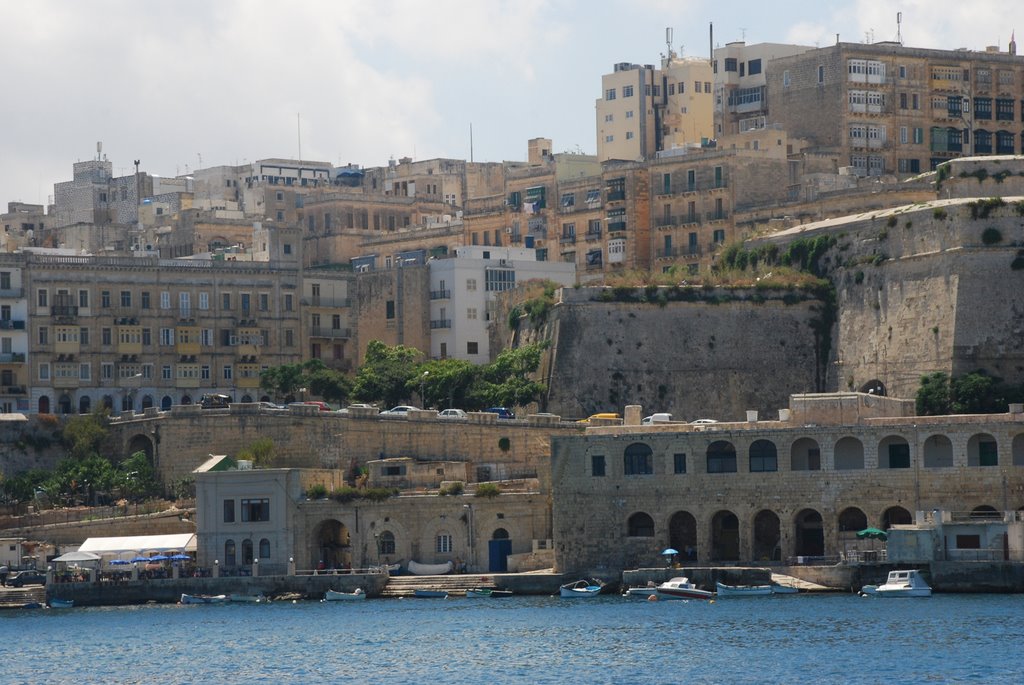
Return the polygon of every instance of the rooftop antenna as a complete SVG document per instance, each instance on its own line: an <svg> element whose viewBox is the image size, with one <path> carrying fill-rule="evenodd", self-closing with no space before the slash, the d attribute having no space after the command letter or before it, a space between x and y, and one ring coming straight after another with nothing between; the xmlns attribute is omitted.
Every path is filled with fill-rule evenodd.
<svg viewBox="0 0 1024 685"><path fill-rule="evenodd" d="M714 47L713 36L713 23L709 22L709 60L713 63L714 59L713 52Z"/></svg>
<svg viewBox="0 0 1024 685"><path fill-rule="evenodd" d="M745 44L745 36L746 28L742 27L741 28L741 39Z"/></svg>
<svg viewBox="0 0 1024 685"><path fill-rule="evenodd" d="M897 42L902 45L903 41L902 40L901 28L902 18L902 12L897 12Z"/></svg>
<svg viewBox="0 0 1024 685"><path fill-rule="evenodd" d="M672 60L675 55L672 49L673 33L673 27L666 27L665 32L667 51L667 56L668 60Z"/></svg>
<svg viewBox="0 0 1024 685"><path fill-rule="evenodd" d="M98 141L96 145L97 152L97 156L96 158L98 162L101 158L102 154L102 141Z"/></svg>
<svg viewBox="0 0 1024 685"><path fill-rule="evenodd" d="M302 159L301 150L301 113L297 113L297 132L298 154L298 160L301 164Z"/></svg>

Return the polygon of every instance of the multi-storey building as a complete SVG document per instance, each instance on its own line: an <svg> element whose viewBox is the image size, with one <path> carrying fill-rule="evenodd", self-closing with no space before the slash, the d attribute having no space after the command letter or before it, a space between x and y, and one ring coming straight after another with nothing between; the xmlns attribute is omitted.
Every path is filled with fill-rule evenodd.
<svg viewBox="0 0 1024 685"><path fill-rule="evenodd" d="M914 174L932 169L943 161L963 155L1014 154L1024 151L1020 124L1024 98L1024 58L1017 56L1014 43L1006 53L992 47L985 51L914 49L892 41L872 44L841 43L773 61L767 75L767 94L772 104L771 120L780 123L790 134L810 140L811 144L833 151L842 166L850 166L857 175Z"/></svg>
<svg viewBox="0 0 1024 685"><path fill-rule="evenodd" d="M304 269L301 287L302 333L303 359L319 359L332 369L348 372L354 370L353 361L359 355L350 347L353 336L353 324L351 312L351 295L354 289L355 275L350 271L326 268L322 269Z"/></svg>
<svg viewBox="0 0 1024 685"><path fill-rule="evenodd" d="M29 377L27 359L29 344L26 324L27 318L27 300L24 285L24 260L14 255L2 255L0 259L0 413L10 413L16 411L25 411L29 409L28 391Z"/></svg>

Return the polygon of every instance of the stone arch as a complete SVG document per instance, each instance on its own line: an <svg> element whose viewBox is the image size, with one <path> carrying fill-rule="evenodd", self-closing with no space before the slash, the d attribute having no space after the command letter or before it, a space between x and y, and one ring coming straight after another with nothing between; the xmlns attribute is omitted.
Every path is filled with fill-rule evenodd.
<svg viewBox="0 0 1024 685"><path fill-rule="evenodd" d="M913 518L910 512L901 506L892 506L885 510L882 517L882 529L887 530L893 525L904 525L913 523Z"/></svg>
<svg viewBox="0 0 1024 685"><path fill-rule="evenodd" d="M821 469L820 447L817 441L813 439L804 437L797 440L793 443L790 450L791 468L792 471L816 471Z"/></svg>
<svg viewBox="0 0 1024 685"><path fill-rule="evenodd" d="M720 510L713 517L711 523L711 558L715 561L738 561L740 557L739 534L739 519L733 512L726 510Z"/></svg>
<svg viewBox="0 0 1024 685"><path fill-rule="evenodd" d="M383 555L392 555L396 553L396 539L394 533L389 530L384 530L376 537L376 541L378 556Z"/></svg>
<svg viewBox="0 0 1024 685"><path fill-rule="evenodd" d="M144 453L148 461L152 464L153 458L153 443L149 436L140 433L132 436L128 443L128 454L130 455L140 451Z"/></svg>
<svg viewBox="0 0 1024 685"><path fill-rule="evenodd" d="M255 557L253 543L250 538L246 538L242 542L241 565L252 565Z"/></svg>
<svg viewBox="0 0 1024 685"><path fill-rule="evenodd" d="M637 442L631 444L625 448L623 456L623 463L624 475L649 475L653 473L653 453L651 447L644 443Z"/></svg>
<svg viewBox="0 0 1024 685"><path fill-rule="evenodd" d="M972 519L997 519L1002 517L1001 513L994 507L990 505L980 505L973 508L970 515Z"/></svg>
<svg viewBox="0 0 1024 685"><path fill-rule="evenodd" d="M994 437L986 433L978 433L970 437L967 444L967 464L969 467L998 466L998 446Z"/></svg>
<svg viewBox="0 0 1024 685"><path fill-rule="evenodd" d="M669 546L679 551L681 560L688 561L696 561L698 557L697 523L695 517L687 511L677 511L669 518Z"/></svg>
<svg viewBox="0 0 1024 685"><path fill-rule="evenodd" d="M749 448L749 472L774 472L778 471L778 455L777 448L774 442L764 439L760 439L753 442Z"/></svg>
<svg viewBox="0 0 1024 685"><path fill-rule="evenodd" d="M728 441L721 440L713 442L707 447L706 456L707 473L735 473L737 470L736 457L736 450L733 444Z"/></svg>
<svg viewBox="0 0 1024 685"><path fill-rule="evenodd" d="M103 408L109 411L113 411L114 407L114 400L112 396L108 394L103 396L102 400L102 404Z"/></svg>
<svg viewBox="0 0 1024 685"><path fill-rule="evenodd" d="M954 466L953 446L950 438L942 434L934 434L925 439L922 445L923 466L926 468L935 468L950 467Z"/></svg>
<svg viewBox="0 0 1024 685"><path fill-rule="evenodd" d="M72 399L69 394L65 393L60 396L58 400L58 412L62 415L68 415L72 413L74 404Z"/></svg>
<svg viewBox="0 0 1024 685"><path fill-rule="evenodd" d="M268 538L261 538L259 542L258 553L258 558L262 560L271 558L271 546L270 542Z"/></svg>
<svg viewBox="0 0 1024 685"><path fill-rule="evenodd" d="M154 399L152 395L147 394L142 397L141 406L143 410L150 408L154 406Z"/></svg>
<svg viewBox="0 0 1024 685"><path fill-rule="evenodd" d="M346 526L341 522L335 519L327 519L318 523L313 529L311 549L311 568L317 568L321 561L328 568L344 568L346 563L351 565L351 543L350 534Z"/></svg>
<svg viewBox="0 0 1024 685"><path fill-rule="evenodd" d="M169 411L173 405L173 399L168 395L166 395L161 398L161 410L165 411Z"/></svg>
<svg viewBox="0 0 1024 685"><path fill-rule="evenodd" d="M42 395L38 401L38 414L50 414L50 398L46 395Z"/></svg>
<svg viewBox="0 0 1024 685"><path fill-rule="evenodd" d="M193 404L193 401L190 395L187 394L182 396L181 403L183 405L189 405Z"/></svg>
<svg viewBox="0 0 1024 685"><path fill-rule="evenodd" d="M834 453L834 468L837 470L856 470L864 468L864 450L863 445L859 439L851 436L842 438L835 444Z"/></svg>
<svg viewBox="0 0 1024 685"><path fill-rule="evenodd" d="M855 533L868 528L867 516L862 510L856 507L848 507L839 513L838 522L838 529L840 534L847 533Z"/></svg>
<svg viewBox="0 0 1024 685"><path fill-rule="evenodd" d="M888 435L879 442L878 449L878 468L899 469L910 468L911 464L911 459L909 442L903 436L897 435Z"/></svg>
<svg viewBox="0 0 1024 685"><path fill-rule="evenodd" d="M262 402L270 402L272 401L269 396L270 395L263 394L265 395L260 396L259 401Z"/></svg>
<svg viewBox="0 0 1024 685"><path fill-rule="evenodd" d="M490 539L495 540L501 540L510 538L509 532L504 528L499 527L493 531Z"/></svg>
<svg viewBox="0 0 1024 685"><path fill-rule="evenodd" d="M1012 444L1012 464L1015 466L1024 466L1024 432L1013 437Z"/></svg>
<svg viewBox="0 0 1024 685"><path fill-rule="evenodd" d="M816 510L809 507L798 512L794 519L794 533L796 556L824 556L824 531L822 515Z"/></svg>
<svg viewBox="0 0 1024 685"><path fill-rule="evenodd" d="M781 561L781 525L779 517L771 510L762 510L754 517L753 526L753 561Z"/></svg>
<svg viewBox="0 0 1024 685"><path fill-rule="evenodd" d="M86 414L90 413L91 409L91 399L88 395L84 395L79 398L79 414Z"/></svg>
<svg viewBox="0 0 1024 685"><path fill-rule="evenodd" d="M644 512L636 512L629 517L627 523L627 537L654 537L655 529L653 518L648 514Z"/></svg>
<svg viewBox="0 0 1024 685"><path fill-rule="evenodd" d="M225 541L224 552L224 567L232 567L237 564L236 549L236 542L232 539L228 539Z"/></svg>
<svg viewBox="0 0 1024 685"><path fill-rule="evenodd" d="M248 394L244 394L241 398L241 403L251 403L254 401L253 400L252 396Z"/></svg>
<svg viewBox="0 0 1024 685"><path fill-rule="evenodd" d="M877 379L872 379L865 383L860 387L859 392L867 394L871 394L881 396L886 396L887 392L884 383Z"/></svg>

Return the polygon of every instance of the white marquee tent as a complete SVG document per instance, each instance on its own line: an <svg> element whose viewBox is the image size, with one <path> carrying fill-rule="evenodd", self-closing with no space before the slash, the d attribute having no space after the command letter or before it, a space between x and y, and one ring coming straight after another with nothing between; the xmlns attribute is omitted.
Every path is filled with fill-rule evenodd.
<svg viewBox="0 0 1024 685"><path fill-rule="evenodd" d="M117 555L130 552L134 553L179 551L183 552L195 552L197 547L195 533L155 535L116 537L102 537L88 538L77 551L82 552L89 552L99 555Z"/></svg>

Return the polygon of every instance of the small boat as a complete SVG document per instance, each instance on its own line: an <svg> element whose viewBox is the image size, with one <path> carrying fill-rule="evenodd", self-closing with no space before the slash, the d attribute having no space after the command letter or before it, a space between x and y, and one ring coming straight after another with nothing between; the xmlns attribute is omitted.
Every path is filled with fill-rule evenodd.
<svg viewBox="0 0 1024 685"><path fill-rule="evenodd" d="M510 596L514 593L509 590L505 590L494 588L470 588L466 590L466 598L497 598Z"/></svg>
<svg viewBox="0 0 1024 685"><path fill-rule="evenodd" d="M253 595L232 593L228 597L228 601L234 603L268 603L269 599L263 594Z"/></svg>
<svg viewBox="0 0 1024 685"><path fill-rule="evenodd" d="M367 595L361 588L358 588L351 593L347 593L328 589L325 594L324 601L341 601L362 600L366 599Z"/></svg>
<svg viewBox="0 0 1024 685"><path fill-rule="evenodd" d="M56 609L73 608L74 604L74 600L70 600L54 598L51 598L48 602L50 608Z"/></svg>
<svg viewBox="0 0 1024 685"><path fill-rule="evenodd" d="M646 586L628 588L623 594L624 597L638 599L648 599L652 596L657 596L657 585L650 583Z"/></svg>
<svg viewBox="0 0 1024 685"><path fill-rule="evenodd" d="M448 593L446 591L440 590L414 589L414 597L419 598L441 598L443 599L448 597Z"/></svg>
<svg viewBox="0 0 1024 685"><path fill-rule="evenodd" d="M718 597L766 596L772 594L772 585L727 585L717 581L716 585Z"/></svg>
<svg viewBox="0 0 1024 685"><path fill-rule="evenodd" d="M773 583L771 586L772 594L797 594L801 591L797 587L782 585Z"/></svg>
<svg viewBox="0 0 1024 685"><path fill-rule="evenodd" d="M421 564L414 561L410 561L407 565L407 570L414 575L444 575L450 573L454 567L453 561L449 561L443 564Z"/></svg>
<svg viewBox="0 0 1024 685"><path fill-rule="evenodd" d="M227 595L192 595L183 593L180 600L180 604L207 604L224 603L228 601Z"/></svg>
<svg viewBox="0 0 1024 685"><path fill-rule="evenodd" d="M656 587L656 593L659 598L666 599L711 599L715 596L713 592L701 589L697 587L685 577L676 577L662 583Z"/></svg>
<svg viewBox="0 0 1024 685"><path fill-rule="evenodd" d="M895 570L889 572L886 583L880 586L866 585L861 589L861 594L883 597L931 597L932 589L926 582L918 570Z"/></svg>
<svg viewBox="0 0 1024 685"><path fill-rule="evenodd" d="M587 598L596 596L600 594L603 586L592 580L582 579L572 583L568 583L560 587L560 597L565 598Z"/></svg>

